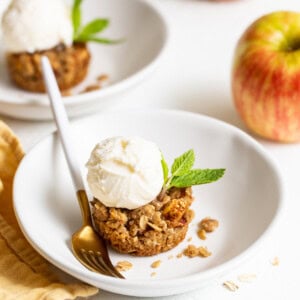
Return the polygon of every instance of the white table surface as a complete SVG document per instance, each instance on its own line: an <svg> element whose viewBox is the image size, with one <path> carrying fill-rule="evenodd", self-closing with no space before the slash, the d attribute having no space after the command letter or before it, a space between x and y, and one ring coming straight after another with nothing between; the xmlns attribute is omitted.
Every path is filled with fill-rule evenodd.
<svg viewBox="0 0 300 300"><path fill-rule="evenodd" d="M191 111L211 116L235 125L243 130L247 130L241 122L234 108L230 91L230 73L233 51L238 38L246 27L255 19L265 13L275 10L300 10L300 0L238 0L226 3L219 3L197 0L153 0L165 15L170 26L170 40L167 51L156 72L146 79L143 83L123 97L123 101L108 110L116 110L122 108L129 108L134 109L144 107L177 109ZM264 248L255 258L217 280L207 288L176 296L156 298L157 299L176 299L180 300L195 299L207 300L212 299L241 299L245 300L260 299L299 299L300 295L299 287L300 283L300 240L299 236L300 220L300 186L299 182L300 156L300 144L282 145L258 139L277 162L279 166L288 191L286 201L284 218L270 240L266 241ZM54 129L53 122L40 122L20 121L1 116L4 121L11 127L20 138L26 151L35 143ZM101 292L91 300L126 299L136 299L130 297ZM253 273L257 275L257 279L250 283L242 283L237 280L237 276L246 273ZM232 280L240 286L237 292L230 292L221 285L226 280ZM274 266L269 262L278 255L280 262L279 266Z"/></svg>

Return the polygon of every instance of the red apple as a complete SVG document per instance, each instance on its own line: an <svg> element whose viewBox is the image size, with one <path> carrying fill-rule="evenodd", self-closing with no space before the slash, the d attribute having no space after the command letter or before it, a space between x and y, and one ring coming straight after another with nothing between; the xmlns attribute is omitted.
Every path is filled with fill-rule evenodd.
<svg viewBox="0 0 300 300"><path fill-rule="evenodd" d="M300 141L300 13L283 11L268 14L260 18L250 25L238 41L234 56L234 60L232 72L232 90L234 102L238 112L248 128L258 135L265 138L280 142L293 142Z"/></svg>

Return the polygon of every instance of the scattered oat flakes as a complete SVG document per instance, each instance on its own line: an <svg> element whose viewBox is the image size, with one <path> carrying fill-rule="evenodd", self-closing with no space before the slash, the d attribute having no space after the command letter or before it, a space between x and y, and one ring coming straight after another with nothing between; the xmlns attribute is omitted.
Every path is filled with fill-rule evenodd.
<svg viewBox="0 0 300 300"><path fill-rule="evenodd" d="M280 262L279 263L279 259L276 255L276 258L275 256L271 262L272 265L274 266L278 266Z"/></svg>
<svg viewBox="0 0 300 300"><path fill-rule="evenodd" d="M116 265L116 269L119 271L126 271L132 268L133 264L128 261L119 261Z"/></svg>
<svg viewBox="0 0 300 300"><path fill-rule="evenodd" d="M198 250L198 255L202 257L207 257L211 256L212 253L209 251L208 251L207 247L199 247Z"/></svg>
<svg viewBox="0 0 300 300"><path fill-rule="evenodd" d="M188 245L188 246L185 250L184 248L183 254L186 256L191 258L194 257L198 256L198 248L196 246L192 245Z"/></svg>
<svg viewBox="0 0 300 300"><path fill-rule="evenodd" d="M107 74L101 74L97 77L97 81L101 82L106 81L110 78L109 77Z"/></svg>
<svg viewBox="0 0 300 300"><path fill-rule="evenodd" d="M234 292L238 290L239 288L239 286L232 281L225 281L223 284L224 288L225 287L230 291Z"/></svg>
<svg viewBox="0 0 300 300"><path fill-rule="evenodd" d="M218 226L219 226L219 222L216 220L209 217L205 217L207 218L202 219L199 224L199 228L204 230L209 233L215 231Z"/></svg>
<svg viewBox="0 0 300 300"><path fill-rule="evenodd" d="M188 257L191 258L198 256L203 257L207 257L211 255L211 253L207 248L202 246L198 247L197 247L194 245L187 245L189 246L185 249L184 250L183 254Z"/></svg>
<svg viewBox="0 0 300 300"><path fill-rule="evenodd" d="M192 237L190 237L186 240L189 242L192 241Z"/></svg>
<svg viewBox="0 0 300 300"><path fill-rule="evenodd" d="M202 240L206 240L206 231L203 229L199 229L197 233L198 237Z"/></svg>
<svg viewBox="0 0 300 300"><path fill-rule="evenodd" d="M98 84L95 84L87 86L83 91L79 92L81 93L84 93L92 91L98 90L102 87Z"/></svg>
<svg viewBox="0 0 300 300"><path fill-rule="evenodd" d="M177 258L181 258L183 255L182 251L180 254L179 252L176 256Z"/></svg>
<svg viewBox="0 0 300 300"><path fill-rule="evenodd" d="M161 262L161 260L156 260L158 261L154 261L151 265L151 268L158 268L160 266Z"/></svg>
<svg viewBox="0 0 300 300"><path fill-rule="evenodd" d="M173 255L169 255L168 258L169 259L173 259L175 257Z"/></svg>
<svg viewBox="0 0 300 300"><path fill-rule="evenodd" d="M254 281L256 278L256 274L242 274L238 276L238 280L241 282L246 282L250 283Z"/></svg>
<svg viewBox="0 0 300 300"><path fill-rule="evenodd" d="M157 275L157 273L156 272L152 272L151 275L151 277L153 277Z"/></svg>

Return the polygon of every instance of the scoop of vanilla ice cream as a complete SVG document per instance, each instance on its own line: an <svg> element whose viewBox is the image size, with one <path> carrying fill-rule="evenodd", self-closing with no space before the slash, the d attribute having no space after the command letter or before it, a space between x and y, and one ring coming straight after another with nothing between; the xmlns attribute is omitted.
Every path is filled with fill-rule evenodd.
<svg viewBox="0 0 300 300"><path fill-rule="evenodd" d="M159 193L163 185L163 172L161 162L162 157L159 148L152 142L136 137L114 137L105 140L97 144L92 152L89 160L86 165L88 169L87 179L89 187L94 197L101 201L105 206L132 209L140 207L152 201Z"/></svg>
<svg viewBox="0 0 300 300"><path fill-rule="evenodd" d="M69 47L72 43L73 28L69 10L63 0L49 0L45 1L39 0L12 0L12 2L4 13L2 20L2 31L5 47L8 52L16 53L21 52L32 52L49 49L61 43L62 43Z"/></svg>

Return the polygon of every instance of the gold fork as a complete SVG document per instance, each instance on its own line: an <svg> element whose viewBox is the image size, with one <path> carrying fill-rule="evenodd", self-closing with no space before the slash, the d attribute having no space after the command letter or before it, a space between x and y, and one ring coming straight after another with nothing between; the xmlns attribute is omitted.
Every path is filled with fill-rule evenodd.
<svg viewBox="0 0 300 300"><path fill-rule="evenodd" d="M77 192L77 197L80 207L82 215L83 223L82 227L72 235L72 248L74 255L84 266L92 271L115 277L124 278L113 266L109 258L107 248L105 242L97 233L94 229L87 194L86 194L80 170L75 153L75 149L72 143L68 119L54 75L48 58L44 56L41 62L43 75L46 87L50 100L52 112L57 126L64 152L74 185Z"/></svg>

